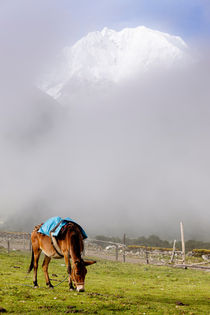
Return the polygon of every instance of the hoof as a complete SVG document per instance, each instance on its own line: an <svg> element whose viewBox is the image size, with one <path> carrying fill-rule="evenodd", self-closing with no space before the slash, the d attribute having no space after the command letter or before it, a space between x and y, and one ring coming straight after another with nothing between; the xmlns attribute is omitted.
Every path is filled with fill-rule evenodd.
<svg viewBox="0 0 210 315"><path fill-rule="evenodd" d="M55 287L49 282L45 284L50 288L48 289L53 289Z"/></svg>

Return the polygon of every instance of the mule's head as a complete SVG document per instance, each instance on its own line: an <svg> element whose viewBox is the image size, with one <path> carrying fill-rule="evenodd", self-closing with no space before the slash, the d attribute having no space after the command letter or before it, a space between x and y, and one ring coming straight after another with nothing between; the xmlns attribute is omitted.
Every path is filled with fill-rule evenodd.
<svg viewBox="0 0 210 315"><path fill-rule="evenodd" d="M85 291L84 287L85 281L85 277L87 273L86 265L87 266L96 263L96 261L85 261L81 259L74 262L73 265L71 273L72 282L73 280L75 287L76 285L76 290L79 292L83 292Z"/></svg>

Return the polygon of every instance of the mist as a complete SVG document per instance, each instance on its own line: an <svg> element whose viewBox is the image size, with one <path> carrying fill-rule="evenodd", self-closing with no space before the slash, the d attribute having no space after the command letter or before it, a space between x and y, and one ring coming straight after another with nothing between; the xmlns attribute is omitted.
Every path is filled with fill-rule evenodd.
<svg viewBox="0 0 210 315"><path fill-rule="evenodd" d="M11 32L9 39L2 38L3 49L0 56L2 67L1 77L0 138L1 147L0 162L0 217L4 222L3 228L30 231L33 226L55 215L63 217L68 216L77 221L90 235L99 234L120 235L125 232L130 236L157 234L170 240L179 234L179 221L184 221L186 238L209 239L209 225L208 216L210 201L210 153L209 144L210 128L209 89L208 85L210 63L206 47L195 47L200 53L188 68L154 73L146 76L138 76L118 84L108 84L99 87L85 84L81 87L68 86L73 95L68 99L55 100L36 87L36 80L52 65L66 40L59 37L63 30L60 23L53 38L55 28L49 29L54 10L46 22L43 18L38 30L34 27L36 20L31 22L30 32L19 29L24 45L15 40ZM74 40L75 34L73 30L69 34L68 43ZM73 18L68 27L76 25ZM42 33L43 38L41 47L39 41ZM17 54L12 48L18 48ZM77 35L82 30L78 28Z"/></svg>

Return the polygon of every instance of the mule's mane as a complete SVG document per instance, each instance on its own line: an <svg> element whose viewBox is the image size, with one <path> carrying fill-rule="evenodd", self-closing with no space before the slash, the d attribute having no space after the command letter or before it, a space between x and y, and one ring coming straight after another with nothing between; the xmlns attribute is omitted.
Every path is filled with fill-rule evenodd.
<svg viewBox="0 0 210 315"><path fill-rule="evenodd" d="M80 230L78 226L75 224L71 222L69 223L68 223L66 227L66 231L69 231L70 242L71 246L71 250L74 254L80 261L81 257L81 254L84 249L83 238Z"/></svg>

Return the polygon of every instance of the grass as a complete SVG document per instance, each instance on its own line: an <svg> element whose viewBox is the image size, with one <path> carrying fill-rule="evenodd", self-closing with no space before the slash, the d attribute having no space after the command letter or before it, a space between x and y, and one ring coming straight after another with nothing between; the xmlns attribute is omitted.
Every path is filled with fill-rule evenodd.
<svg viewBox="0 0 210 315"><path fill-rule="evenodd" d="M97 264L88 267L88 273L86 279L86 292L82 293L69 292L67 280L52 290L46 288L42 270L39 267L38 278L38 282L41 288L35 289L26 285L32 285L32 273L26 276L26 271L29 265L30 259L30 254L16 251L8 254L4 251L0 251L0 307L6 308L7 313L20 314L63 314L67 313L88 314L173 314L188 314L195 315L200 314L205 315L210 314L210 274L204 271L176 269L168 267L162 267L133 264L126 264L101 260L97 260ZM66 268L63 260L52 260L50 264L49 273L54 285L66 277Z"/></svg>

